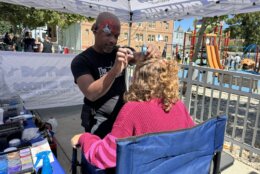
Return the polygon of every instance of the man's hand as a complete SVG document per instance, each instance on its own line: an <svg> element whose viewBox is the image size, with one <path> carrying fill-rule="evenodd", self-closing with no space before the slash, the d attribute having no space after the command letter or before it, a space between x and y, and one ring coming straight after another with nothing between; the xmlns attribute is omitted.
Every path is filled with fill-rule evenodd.
<svg viewBox="0 0 260 174"><path fill-rule="evenodd" d="M76 148L79 144L78 143L79 139L82 134L76 134L78 135L74 135L71 139L71 144L73 148Z"/></svg>
<svg viewBox="0 0 260 174"><path fill-rule="evenodd" d="M150 44L147 47L147 49L146 54L142 54L141 52L137 52L134 54L135 62L137 61L141 61L152 58L159 58L161 57L161 53L158 48L157 46Z"/></svg>
<svg viewBox="0 0 260 174"><path fill-rule="evenodd" d="M160 58L161 57L161 53L158 48L157 46L150 44L147 46L147 51L145 55L144 56L145 59L156 58Z"/></svg>
<svg viewBox="0 0 260 174"><path fill-rule="evenodd" d="M113 68L110 70L114 72L116 76L120 75L120 74L127 66L129 61L130 61L134 58L133 53L129 48L119 48L116 55L116 58Z"/></svg>

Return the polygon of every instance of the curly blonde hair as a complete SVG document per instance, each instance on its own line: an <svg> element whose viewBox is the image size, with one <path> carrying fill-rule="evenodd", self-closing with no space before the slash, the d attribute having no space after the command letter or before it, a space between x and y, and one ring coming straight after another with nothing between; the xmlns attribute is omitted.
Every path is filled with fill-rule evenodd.
<svg viewBox="0 0 260 174"><path fill-rule="evenodd" d="M175 104L179 99L179 87L178 70L178 66L176 60L168 60L160 58L160 59L156 58L152 58L144 61L137 62L132 83L130 87L128 92L126 92L124 97L125 101L148 101L152 99L157 98L161 99L163 105L163 109L165 112L169 112L173 104Z"/></svg>

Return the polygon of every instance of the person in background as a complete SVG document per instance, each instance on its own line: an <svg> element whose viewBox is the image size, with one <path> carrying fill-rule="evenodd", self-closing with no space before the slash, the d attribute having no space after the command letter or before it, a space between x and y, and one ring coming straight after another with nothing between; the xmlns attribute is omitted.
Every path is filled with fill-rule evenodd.
<svg viewBox="0 0 260 174"><path fill-rule="evenodd" d="M240 66L241 58L237 53L236 56L234 58L234 69L237 70L238 70L239 64Z"/></svg>
<svg viewBox="0 0 260 174"><path fill-rule="evenodd" d="M14 49L14 45L13 47L14 44L13 43L11 34L7 32L4 37L3 42L5 45L5 50L8 51L13 51Z"/></svg>
<svg viewBox="0 0 260 174"><path fill-rule="evenodd" d="M223 55L224 59L223 58L225 69L228 69L229 64L228 59L229 55L230 54L226 53Z"/></svg>
<svg viewBox="0 0 260 174"><path fill-rule="evenodd" d="M180 63L181 63L181 59L182 60L179 52L177 52L176 59L177 57L177 62Z"/></svg>
<svg viewBox="0 0 260 174"><path fill-rule="evenodd" d="M47 36L49 35L46 35L43 43L43 51L41 52L46 53L53 53L53 46L52 42L51 42L49 37Z"/></svg>
<svg viewBox="0 0 260 174"><path fill-rule="evenodd" d="M184 64L188 64L189 62L189 53L187 51L184 58Z"/></svg>
<svg viewBox="0 0 260 174"><path fill-rule="evenodd" d="M229 64L228 70L231 69L234 61L234 57L230 54L227 59L228 59L228 66Z"/></svg>
<svg viewBox="0 0 260 174"><path fill-rule="evenodd" d="M26 31L25 34L25 36L23 40L24 50L24 52L34 52L35 43L35 39L31 37L33 36L32 35L30 31Z"/></svg>
<svg viewBox="0 0 260 174"><path fill-rule="evenodd" d="M163 49L162 56L162 57L166 58L166 56L167 52L166 54L167 49L167 45L165 45Z"/></svg>
<svg viewBox="0 0 260 174"><path fill-rule="evenodd" d="M58 53L62 54L63 53L63 49L61 45L58 45Z"/></svg>
<svg viewBox="0 0 260 174"><path fill-rule="evenodd" d="M13 39L14 47L15 51L19 51L19 52L23 51L23 42L21 38L17 33L13 38L12 41Z"/></svg>
<svg viewBox="0 0 260 174"><path fill-rule="evenodd" d="M81 118L82 122L81 124L85 129L86 132L90 132L95 134L102 138L110 132L117 115L124 103L123 99L123 95L126 89L125 78L125 69L128 64L135 63L136 60L143 57L148 58L160 56L161 54L156 46L150 45L147 46L147 52L143 55L139 52L133 52L130 48L119 47L116 45L120 34L120 20L113 14L108 12L104 12L99 14L95 22L92 27L92 29L95 39L94 45L85 50L74 58L71 64L72 73L74 77L74 81L78 86L84 95L84 104L82 108Z"/></svg>
<svg viewBox="0 0 260 174"><path fill-rule="evenodd" d="M35 40L34 52L42 52L43 50L43 44L40 37L38 35Z"/></svg>
<svg viewBox="0 0 260 174"><path fill-rule="evenodd" d="M167 60L162 58L153 58L151 59L144 59L137 62L136 68L134 74L133 81L128 92L125 93L124 98L126 103L120 111L114 124L112 130L105 138L101 139L97 136L89 133L85 133L76 135L71 139L72 146L80 145L87 161L80 165L89 165L89 163L97 168L104 169L111 168L116 166L116 139L120 138L124 138L132 136L138 136L149 133L155 133L165 131L171 131L193 127L195 125L184 104L179 98L179 90L178 65L176 61L171 59Z"/></svg>

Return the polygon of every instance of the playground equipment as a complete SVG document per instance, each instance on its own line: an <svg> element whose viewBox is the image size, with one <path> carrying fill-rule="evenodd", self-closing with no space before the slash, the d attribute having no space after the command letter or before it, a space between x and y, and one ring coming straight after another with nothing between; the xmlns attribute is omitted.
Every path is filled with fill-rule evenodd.
<svg viewBox="0 0 260 174"><path fill-rule="evenodd" d="M206 47L207 57L209 67L216 69L223 69L223 67L220 62L220 58L218 46L216 43L216 35L214 34L210 34L206 35L207 37L208 40L209 38L209 43L206 43Z"/></svg>
<svg viewBox="0 0 260 174"><path fill-rule="evenodd" d="M258 56L259 52L259 48L258 45L255 44L251 44L245 48L244 51L244 55L243 53L242 58L243 60L241 62L242 68L246 70L251 69L258 72L259 70L259 61L260 61ZM249 58L251 57L250 54L252 53L252 49L254 52L255 53L253 58Z"/></svg>
<svg viewBox="0 0 260 174"><path fill-rule="evenodd" d="M215 27L214 30L214 34L204 34L202 40L202 46L200 50L200 55L199 57L203 58L203 54L206 52L208 56L208 63L211 68L223 69L223 62L222 60L222 65L220 61L221 57L220 55L223 55L223 60L225 56L226 57L228 49L230 32L225 33L225 35L222 34L222 24L220 25ZM191 56L189 58L191 59L194 53L195 46L198 39L197 38L197 34L196 25L195 23L194 31L190 32L185 32L184 36L183 53L183 58L186 52L190 52L189 56ZM206 43L209 38L210 40L210 47L206 46L209 45ZM222 52L222 54L219 53Z"/></svg>
<svg viewBox="0 0 260 174"><path fill-rule="evenodd" d="M254 60L253 60L249 58L245 58L241 61L242 69L245 70L254 69L255 65L256 65Z"/></svg>

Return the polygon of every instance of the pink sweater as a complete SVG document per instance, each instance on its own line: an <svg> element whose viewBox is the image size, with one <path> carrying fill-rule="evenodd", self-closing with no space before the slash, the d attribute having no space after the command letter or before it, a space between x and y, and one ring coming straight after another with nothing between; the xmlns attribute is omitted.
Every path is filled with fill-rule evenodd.
<svg viewBox="0 0 260 174"><path fill-rule="evenodd" d="M119 113L111 131L104 139L101 139L97 136L89 133L85 133L79 138L79 143L86 158L91 164L103 169L117 166L116 165L116 138L125 138L131 136L135 136L142 135L148 133L160 132L165 131L175 130L189 128L195 125L192 119L188 113L186 108L184 104L180 101L177 102L168 113L165 113L162 108L162 106L159 99L154 99L147 102L129 102L125 104Z"/></svg>

